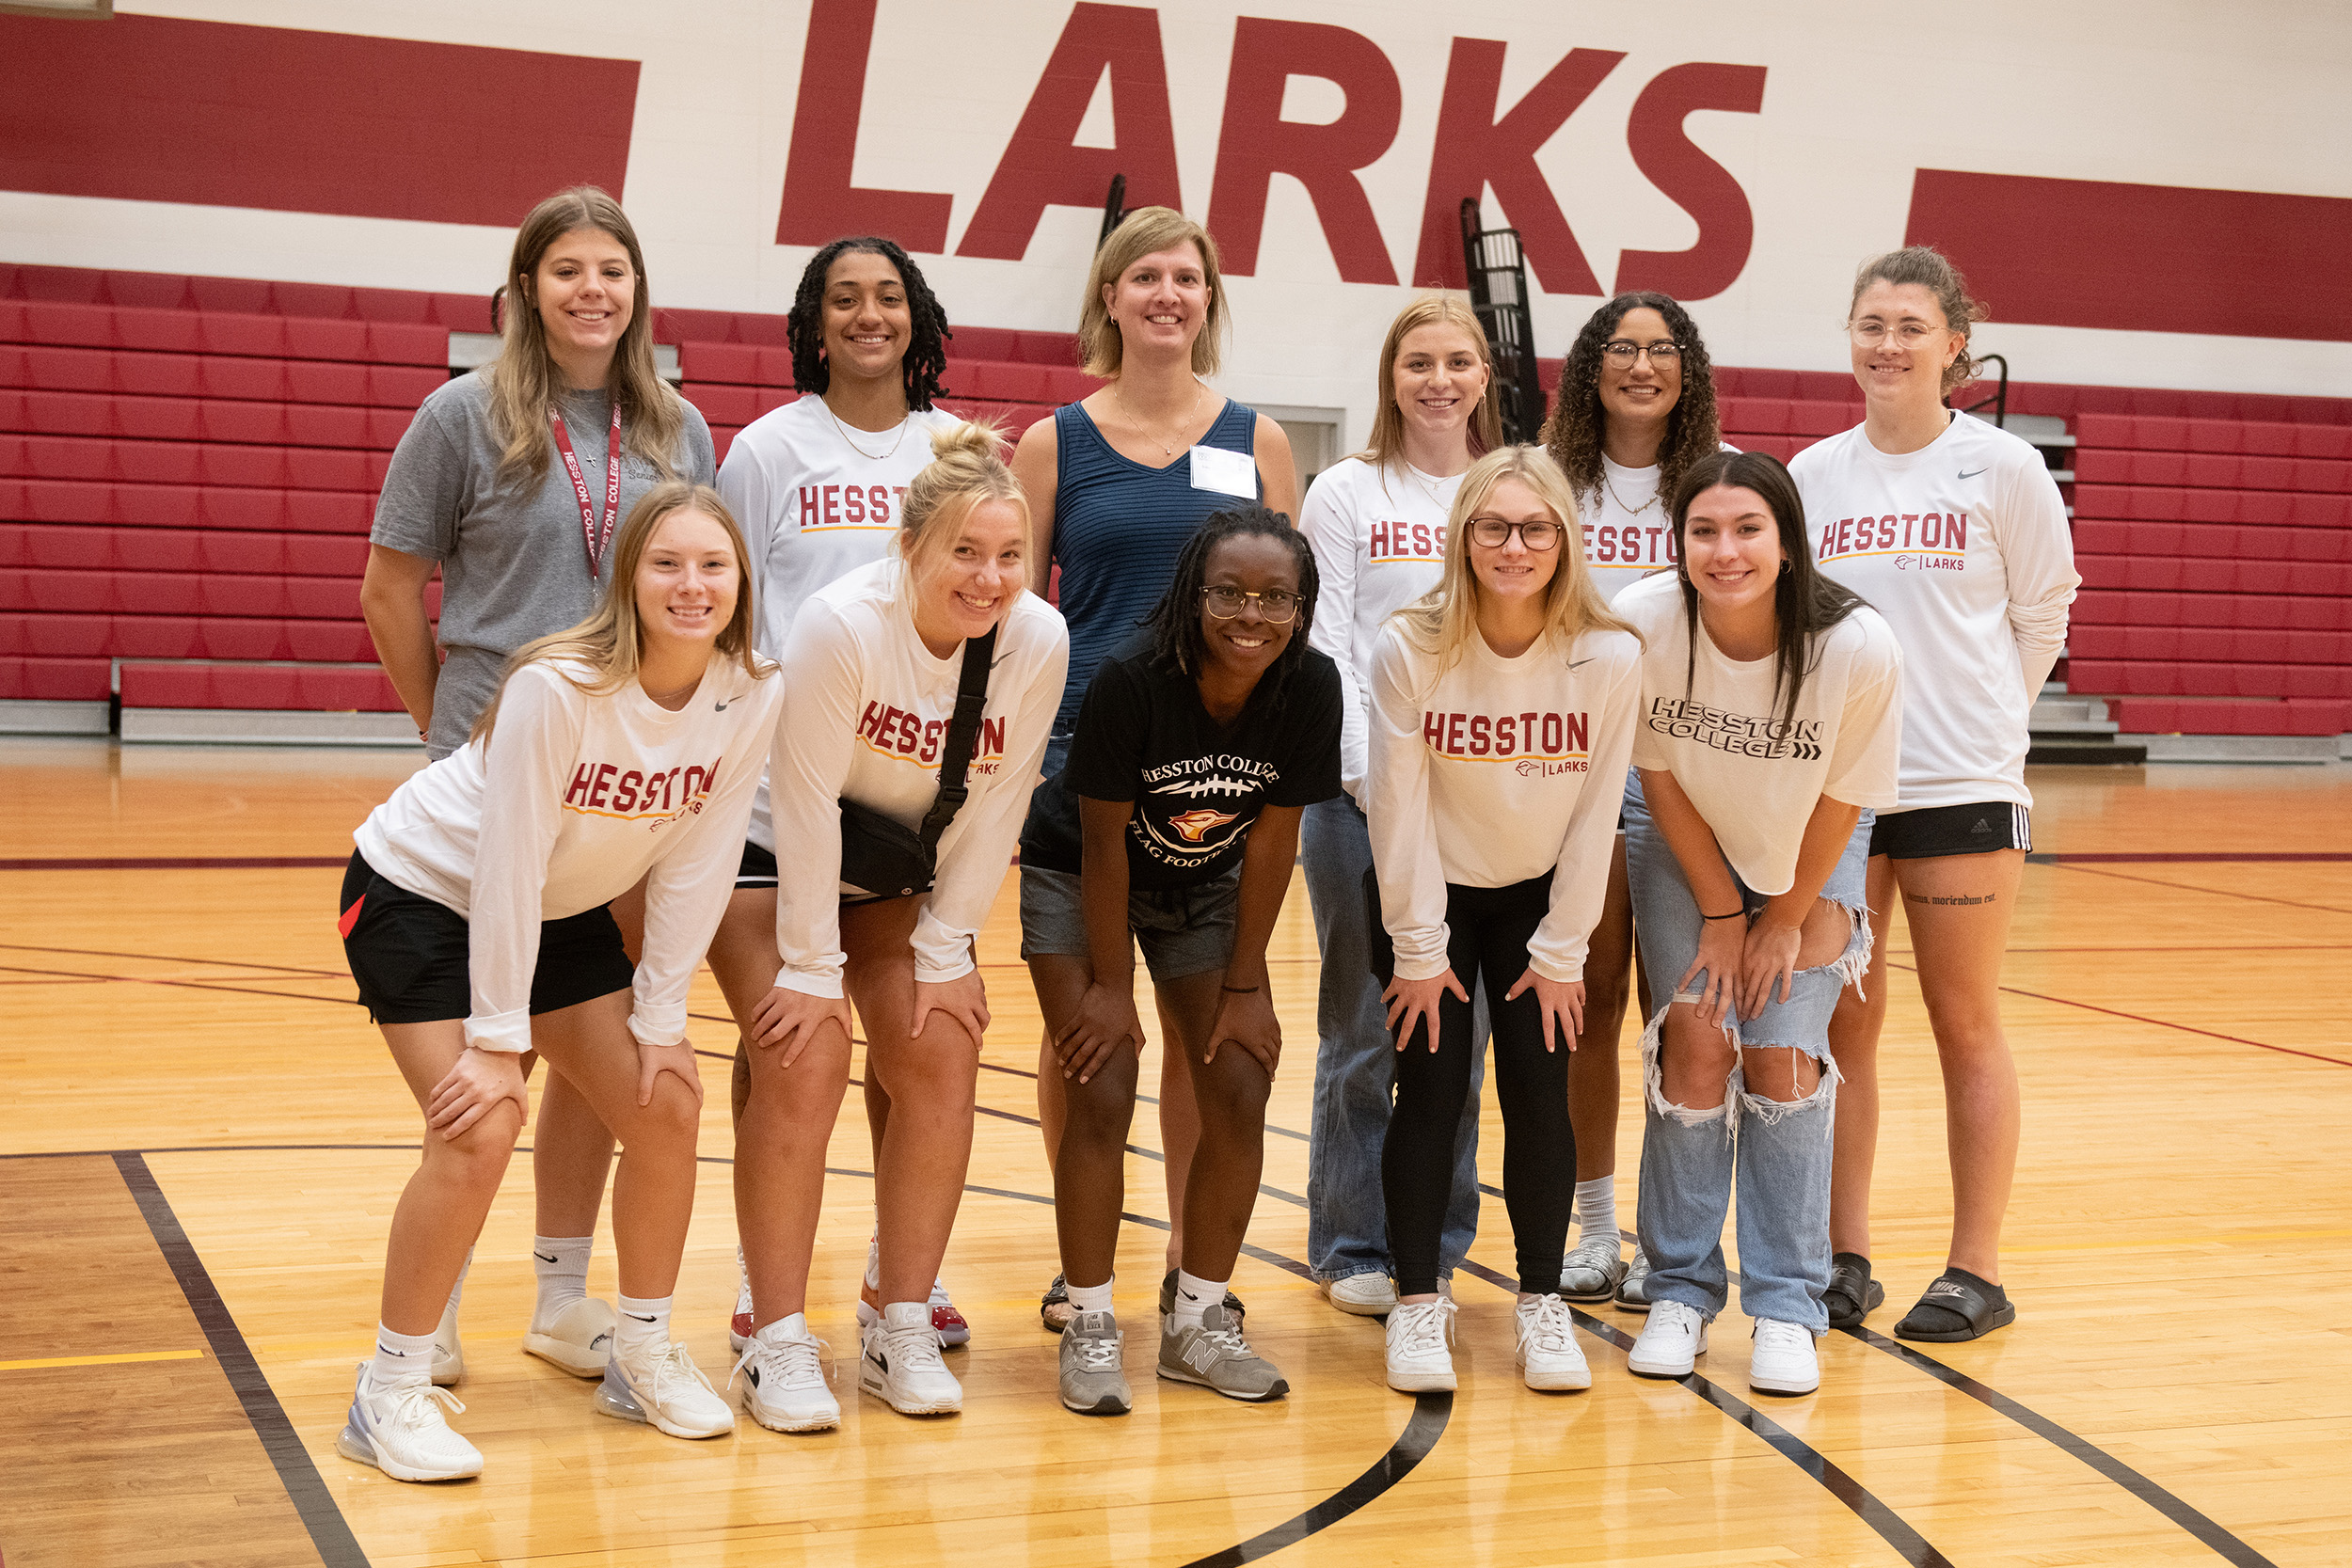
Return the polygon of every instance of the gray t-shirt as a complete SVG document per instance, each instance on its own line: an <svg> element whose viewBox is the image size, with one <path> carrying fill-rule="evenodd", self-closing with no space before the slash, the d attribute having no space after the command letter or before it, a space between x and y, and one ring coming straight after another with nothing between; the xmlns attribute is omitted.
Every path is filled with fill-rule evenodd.
<svg viewBox="0 0 2352 1568"><path fill-rule="evenodd" d="M437 687L427 752L436 761L462 746L474 721L494 696L507 657L524 643L580 623L593 609L599 583L587 571L581 514L574 487L560 457L552 457L542 482L497 482L502 442L493 430L487 381L469 373L437 388L424 402L391 458L369 538L373 544L440 562L444 587L437 638L446 654ZM600 390L560 395L566 431L597 511L602 510L612 412L608 394ZM705 420L689 404L678 477L711 485L717 477L713 443ZM621 517L664 477L651 464L631 454L623 461Z"/></svg>

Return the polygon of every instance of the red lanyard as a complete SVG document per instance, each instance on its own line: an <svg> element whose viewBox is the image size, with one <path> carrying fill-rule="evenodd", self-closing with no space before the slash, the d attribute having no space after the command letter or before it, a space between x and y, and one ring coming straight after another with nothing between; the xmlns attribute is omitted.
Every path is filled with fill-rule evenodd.
<svg viewBox="0 0 2352 1568"><path fill-rule="evenodd" d="M612 403L612 419L607 455L607 480L605 504L600 526L580 462L577 458L559 410L551 404L548 411L553 436L574 487L582 516L583 543L592 579L599 577L599 562L618 520L622 459L622 415L617 398Z"/></svg>

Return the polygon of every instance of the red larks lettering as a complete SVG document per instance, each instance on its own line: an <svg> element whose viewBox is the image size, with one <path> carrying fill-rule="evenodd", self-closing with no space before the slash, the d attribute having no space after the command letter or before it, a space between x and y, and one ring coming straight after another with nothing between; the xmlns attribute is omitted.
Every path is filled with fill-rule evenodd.
<svg viewBox="0 0 2352 1568"><path fill-rule="evenodd" d="M564 797L564 805L585 805L594 782L595 764L582 764L577 768Z"/></svg>
<svg viewBox="0 0 2352 1568"><path fill-rule="evenodd" d="M1379 46L1360 34L1328 24L1241 16L1236 24L1207 225L1218 237L1225 273L1246 277L1255 273L1270 180L1277 173L1290 174L1307 187L1343 282L1391 285L1396 281L1393 266L1357 171L1377 161L1392 144L1401 118L1402 95L1396 73ZM1284 120L1280 116L1287 82L1295 74L1336 83L1346 103L1338 119L1323 124Z"/></svg>
<svg viewBox="0 0 2352 1568"><path fill-rule="evenodd" d="M951 195L855 187L851 182L863 92L879 0L812 0L776 235L776 244L819 245L845 232L892 235L911 252L944 252L952 203Z"/></svg>
<svg viewBox="0 0 2352 1568"><path fill-rule="evenodd" d="M1491 185L1506 217L1518 230L1539 287L1548 293L1596 295L1603 293L1534 157L1625 55L1613 51L1572 49L1502 117L1496 119L1505 49L1502 41L1457 38L1453 42L1431 158L1413 279L1419 287L1465 287L1458 212L1463 198L1478 198Z"/></svg>
<svg viewBox="0 0 2352 1568"><path fill-rule="evenodd" d="M1127 175L1126 206L1182 206L1170 103L1156 8L1081 2L1073 8L1035 89L957 248L961 256L1021 261L1047 205L1099 209L1112 176ZM1079 147L1074 140L1095 91L1107 71L1114 135L1109 148Z"/></svg>
<svg viewBox="0 0 2352 1568"><path fill-rule="evenodd" d="M821 519L824 526L829 527L836 526L839 521L839 499L842 486L835 484L830 484L822 487Z"/></svg>
<svg viewBox="0 0 2352 1568"><path fill-rule="evenodd" d="M1687 301L1721 294L1739 277L1750 254L1754 230L1751 208L1737 180L1688 137L1683 123L1691 113L1705 110L1755 114L1761 112L1766 68L1695 61L1672 67L1652 79L1636 101L1628 125L1628 142L1636 164L1656 187L1688 212L1698 226L1698 238L1691 248L1677 252L1626 250L1620 256L1614 290L1656 290Z"/></svg>
<svg viewBox="0 0 2352 1568"><path fill-rule="evenodd" d="M616 765L606 763L597 767L595 780L586 802L589 809L600 809L605 806L610 782L618 769Z"/></svg>
<svg viewBox="0 0 2352 1568"><path fill-rule="evenodd" d="M1589 719L1587 713L1527 712L1502 715L1424 712L1422 721L1423 743L1442 754L1458 757L1509 757L1540 753L1564 756L1588 751Z"/></svg>
<svg viewBox="0 0 2352 1568"><path fill-rule="evenodd" d="M885 526L891 521L891 487L880 484L869 486L867 492L868 513L873 526Z"/></svg>

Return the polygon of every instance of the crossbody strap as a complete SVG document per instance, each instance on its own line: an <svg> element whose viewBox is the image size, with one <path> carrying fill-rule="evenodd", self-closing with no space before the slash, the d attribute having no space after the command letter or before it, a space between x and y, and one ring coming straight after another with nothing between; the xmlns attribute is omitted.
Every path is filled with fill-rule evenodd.
<svg viewBox="0 0 2352 1568"><path fill-rule="evenodd" d="M997 629L993 626L983 637L966 640L955 708L945 743L938 794L918 832L927 858L935 858L938 843L968 797L967 772L980 732Z"/></svg>

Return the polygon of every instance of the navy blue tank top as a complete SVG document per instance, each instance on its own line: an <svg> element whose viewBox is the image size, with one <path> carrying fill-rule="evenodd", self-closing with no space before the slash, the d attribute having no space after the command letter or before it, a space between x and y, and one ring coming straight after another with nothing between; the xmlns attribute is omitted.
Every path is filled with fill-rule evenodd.
<svg viewBox="0 0 2352 1568"><path fill-rule="evenodd" d="M1244 503L1240 498L1193 485L1189 451L1164 469L1146 467L1115 451L1081 405L1073 403L1055 411L1057 469L1051 562L1060 566L1059 605L1070 637L1070 673L1054 729L1064 733L1073 728L1084 693L1103 661L1126 641L1166 591L1183 546L1207 515ZM1255 411L1231 399L1199 444L1238 451L1254 459ZM1263 499L1263 476L1258 476L1258 499Z"/></svg>

